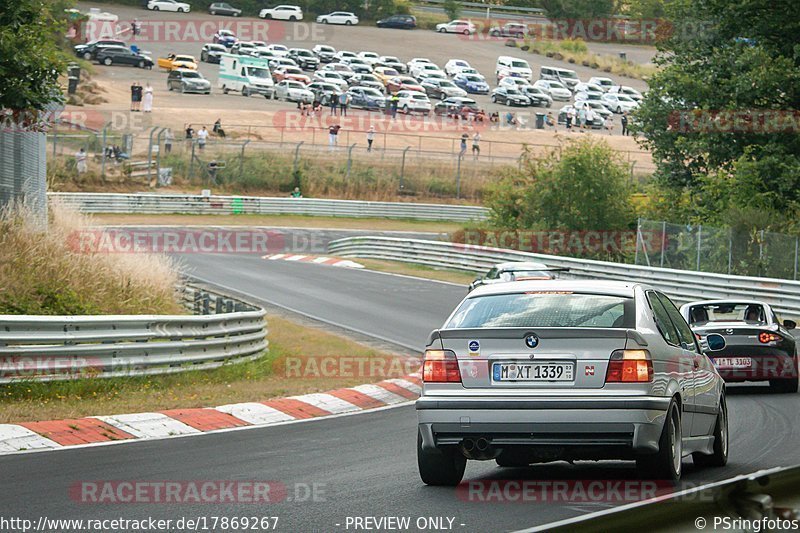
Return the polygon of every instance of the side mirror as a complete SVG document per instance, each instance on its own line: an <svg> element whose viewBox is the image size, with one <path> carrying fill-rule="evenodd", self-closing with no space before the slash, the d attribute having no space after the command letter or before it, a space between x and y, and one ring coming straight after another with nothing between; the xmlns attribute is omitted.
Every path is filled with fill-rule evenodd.
<svg viewBox="0 0 800 533"><path fill-rule="evenodd" d="M786 329L794 329L797 327L797 323L794 321L786 319L787 320L784 320L783 324Z"/></svg>
<svg viewBox="0 0 800 533"><path fill-rule="evenodd" d="M722 335L711 333L705 337L705 342L709 351L718 351L724 349L726 345L725 339Z"/></svg>

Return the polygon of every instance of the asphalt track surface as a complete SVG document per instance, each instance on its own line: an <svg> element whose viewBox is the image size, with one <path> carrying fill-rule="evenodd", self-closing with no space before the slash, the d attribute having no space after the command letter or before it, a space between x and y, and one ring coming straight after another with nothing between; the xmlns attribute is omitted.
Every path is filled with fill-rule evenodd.
<svg viewBox="0 0 800 533"><path fill-rule="evenodd" d="M346 531L347 516L408 516L414 521L419 517L451 517L454 531L508 531L574 517L625 502L559 502L491 503L464 500L454 489L425 487L418 478L415 458L416 418L412 404L401 407L336 418L200 436L0 457L0 517L52 518L170 518L206 516L279 516L279 531ZM249 295L253 299L286 307L408 347L422 347L428 331L440 324L465 292L461 287L416 279L341 268L263 260L254 256L192 255L183 258L196 275ZM800 463L798 395L770 395L761 387L730 387L729 402L731 425L731 455L729 465L722 469L697 470L686 461L683 485L691 486L765 468ZM103 505L80 503L70 497L69 487L86 480L273 480L287 485L292 500L268 505L130 504ZM554 464L521 469L500 469L491 462L468 464L465 480L616 480L637 479L629 462ZM311 484L317 484L316 501L302 501L293 495L296 485L301 494Z"/></svg>

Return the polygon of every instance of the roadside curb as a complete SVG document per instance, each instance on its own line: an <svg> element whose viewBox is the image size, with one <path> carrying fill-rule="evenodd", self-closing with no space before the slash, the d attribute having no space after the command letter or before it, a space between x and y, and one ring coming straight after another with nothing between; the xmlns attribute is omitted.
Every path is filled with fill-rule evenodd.
<svg viewBox="0 0 800 533"><path fill-rule="evenodd" d="M107 444L202 434L215 431L252 427L262 427L280 423L353 413L402 404L418 398L421 391L420 373L414 373L405 377L324 392L272 399L261 402L248 402L205 408L172 409L163 411L8 424L0 424L0 455L14 453L64 449L76 446Z"/></svg>

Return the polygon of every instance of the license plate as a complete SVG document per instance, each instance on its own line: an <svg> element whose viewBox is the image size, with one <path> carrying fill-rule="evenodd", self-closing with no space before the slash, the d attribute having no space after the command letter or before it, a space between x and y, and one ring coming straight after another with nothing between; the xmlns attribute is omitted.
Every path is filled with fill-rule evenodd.
<svg viewBox="0 0 800 533"><path fill-rule="evenodd" d="M548 362L535 362L529 363L525 362L523 363L495 363L493 366L493 381L498 382L523 382L546 381L574 381L574 364L570 363Z"/></svg>
<svg viewBox="0 0 800 533"><path fill-rule="evenodd" d="M752 361L750 357L723 357L714 359L714 362L717 367L724 368L746 368L751 367Z"/></svg>

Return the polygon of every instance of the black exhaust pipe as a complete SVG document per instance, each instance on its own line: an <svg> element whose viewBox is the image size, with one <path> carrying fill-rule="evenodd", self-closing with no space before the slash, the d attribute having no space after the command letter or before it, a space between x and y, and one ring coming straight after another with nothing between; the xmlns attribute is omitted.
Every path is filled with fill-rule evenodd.
<svg viewBox="0 0 800 533"><path fill-rule="evenodd" d="M479 437L475 443L475 447L478 451L483 452L487 450L491 444L489 440L484 437Z"/></svg>

